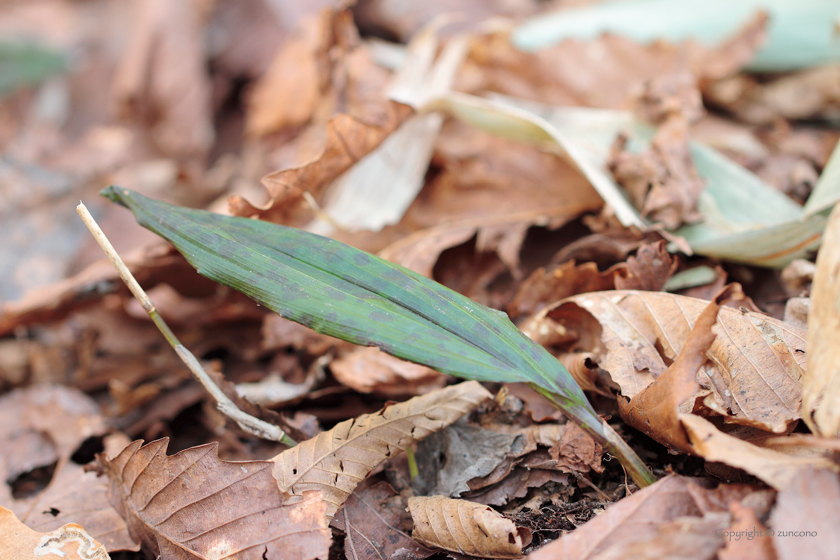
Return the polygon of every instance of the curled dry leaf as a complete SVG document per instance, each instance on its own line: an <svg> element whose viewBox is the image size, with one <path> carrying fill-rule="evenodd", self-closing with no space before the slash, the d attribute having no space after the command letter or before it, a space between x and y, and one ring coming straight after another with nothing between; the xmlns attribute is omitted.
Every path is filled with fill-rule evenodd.
<svg viewBox="0 0 840 560"><path fill-rule="evenodd" d="M0 505L0 558L19 560L33 560L47 556L61 557L67 560L106 560L110 558L104 546L93 538L80 526L76 524L67 524L49 533L40 533L31 529L18 520L14 513Z"/></svg>
<svg viewBox="0 0 840 560"><path fill-rule="evenodd" d="M803 389L802 414L805 421L815 434L830 437L840 437L840 372L837 367L840 362L840 283L837 276L840 271L840 206L835 206L823 235L823 241L818 255L811 296L811 310L808 316L808 369L803 375Z"/></svg>
<svg viewBox="0 0 840 560"><path fill-rule="evenodd" d="M659 291L663 289L667 281L676 271L679 264L677 260L672 257L665 248L665 241L660 241L655 243L646 244L639 248L636 255L628 258L626 264L620 265L616 268L614 281L616 289L623 290L634 290Z"/></svg>
<svg viewBox="0 0 840 560"><path fill-rule="evenodd" d="M678 356L665 372L629 401L619 399L619 407L622 417L630 424L660 442L673 448L690 453L691 447L679 421L680 405L698 392L700 387L695 380L699 368L706 360L706 355L715 338L711 328L715 323L722 304L730 296L732 291L741 292L740 285L735 284L727 287L713 299L699 315Z"/></svg>
<svg viewBox="0 0 840 560"><path fill-rule="evenodd" d="M464 500L452 499L439 496L431 497L411 497L408 501L408 506L414 521L413 537L423 544L457 553L486 558L518 558L522 556L522 549L530 543L531 535L529 530L516 527L514 523L489 507Z"/></svg>
<svg viewBox="0 0 840 560"><path fill-rule="evenodd" d="M326 504L317 493L311 493L290 504L270 473L274 464L265 461L225 462L217 458L217 443L190 448L172 456L166 457L167 438L141 446L143 441L135 441L113 459L99 455L99 464L111 483L110 500L128 524L132 537L141 542L148 551L163 558L193 559L214 558L260 559L268 557L291 560L327 558L331 539L325 514Z"/></svg>
<svg viewBox="0 0 840 560"><path fill-rule="evenodd" d="M312 490L322 492L326 503L326 515L330 520L356 486L379 464L432 433L452 423L491 395L478 382L469 381L387 407L374 414L368 414L340 423L334 428L281 453L274 458L274 475L281 490L291 494L290 504L304 499L304 493Z"/></svg>
<svg viewBox="0 0 840 560"><path fill-rule="evenodd" d="M692 298L664 293L629 291L616 291L578 295L557 303L531 319L532 327L553 333L552 343L579 350L588 350L604 355L599 364L621 388L622 396L633 398L663 373L683 349L688 335L708 302ZM701 404L731 421L782 434L799 417L801 372L805 359L805 332L775 319L743 309L722 307L711 332L717 336L706 354L708 359L697 378L702 390L697 393L691 406Z"/></svg>
<svg viewBox="0 0 840 560"><path fill-rule="evenodd" d="M739 468L757 477L776 489L782 489L788 486L811 468L825 469L835 472L840 469L835 463L823 457L805 456L795 456L754 445L748 442L722 432L706 419L692 414L682 414L679 418L689 437L692 450L708 461L715 461Z"/></svg>

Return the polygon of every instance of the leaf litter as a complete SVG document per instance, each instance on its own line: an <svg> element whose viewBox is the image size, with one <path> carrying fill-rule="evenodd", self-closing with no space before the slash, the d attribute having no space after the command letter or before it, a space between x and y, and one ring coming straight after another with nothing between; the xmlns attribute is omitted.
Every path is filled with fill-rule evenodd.
<svg viewBox="0 0 840 560"><path fill-rule="evenodd" d="M587 35L590 23L613 17L607 4L555 11L551 4L461 2L466 18L455 23L436 2L403 14L389 1L299 7L268 2L123 6L41 0L2 7L0 25L11 42L25 40L71 63L13 84L0 99L0 141L7 156L0 167L5 276L0 282L1 505L3 554L25 558L40 543L86 558L105 554L220 557L262 539L246 556L292 558L340 558L423 558L443 550L495 557L577 557L792 558L833 554L837 513L835 309L831 288L838 154L836 64L827 27L799 25L820 13L770 0L763 14L739 8L722 28L704 10L657 30L670 11L663 5L652 19L644 2L630 2L612 33ZM108 181L179 205L228 212L310 229L385 257L506 314L562 363L609 423L663 480L639 491L605 449L528 386L500 377L453 410L395 418L416 405L388 402L462 392L441 372L307 330L196 274L186 259L93 195ZM89 204L164 317L242 408L289 429L302 444L290 450L243 433L214 409L90 241L85 241L69 209L81 197ZM310 523L306 538L288 536L292 521L260 525L279 511ZM310 465L298 483L277 483L273 473ZM407 507L419 498L438 504L413 521ZM407 422L429 436L423 441L390 430ZM546 27L566 40L536 49ZM177 500L202 498L203 518ZM237 392L252 396L282 414L246 404ZM83 468L98 452L105 477ZM458 512L461 527L439 524L445 512ZM715 296L732 280L727 293L738 297L720 307ZM739 265L735 261L783 267L784 273ZM153 518L155 499L156 492L169 518ZM816 49L793 48L804 37L819 43ZM179 476L172 465L199 458ZM485 20L494 13L533 21ZM115 460L139 469L116 472Z"/></svg>

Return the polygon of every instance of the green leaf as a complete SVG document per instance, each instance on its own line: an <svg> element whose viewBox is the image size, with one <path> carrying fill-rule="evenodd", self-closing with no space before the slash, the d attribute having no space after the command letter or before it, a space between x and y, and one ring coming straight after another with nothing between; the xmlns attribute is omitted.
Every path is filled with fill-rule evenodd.
<svg viewBox="0 0 840 560"><path fill-rule="evenodd" d="M299 230L251 219L237 218L169 205L119 187L107 187L101 194L131 209L139 223L172 243L202 275L242 292L286 318L319 332L361 345L376 346L389 354L428 366L454 376L482 381L509 382L530 382L560 396L565 407L582 421L601 423L579 387L558 360L516 328L502 312L485 307L413 271L334 240Z"/></svg>
<svg viewBox="0 0 840 560"><path fill-rule="evenodd" d="M59 73L65 69L65 60L61 55L33 44L27 44L6 43L0 45L0 96L6 95L21 87L38 83L52 75Z"/></svg>

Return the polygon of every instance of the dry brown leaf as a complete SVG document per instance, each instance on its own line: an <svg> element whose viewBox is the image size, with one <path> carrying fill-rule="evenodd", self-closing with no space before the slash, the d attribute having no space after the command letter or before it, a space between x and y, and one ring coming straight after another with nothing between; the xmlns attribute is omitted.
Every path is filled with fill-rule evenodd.
<svg viewBox="0 0 840 560"><path fill-rule="evenodd" d="M767 532L767 528L758 517L754 509L746 507L734 500L729 507L733 520L728 530L733 536L727 538L723 548L718 551L717 560L776 560L776 554L771 537Z"/></svg>
<svg viewBox="0 0 840 560"><path fill-rule="evenodd" d="M408 560L420 560L436 553L413 540L409 534L411 523L411 517L407 510L405 500L385 481L372 486L358 487L349 498L333 519L331 525L345 532L344 552L348 560L375 560L390 559L401 550L399 557Z"/></svg>
<svg viewBox="0 0 840 560"><path fill-rule="evenodd" d="M377 413L364 415L341 423L334 428L281 453L271 460L275 463L273 472L281 490L291 493L290 503L303 499L304 492L313 490L322 492L327 505L326 514L330 520L359 482L378 465L428 435L450 424L489 397L490 393L477 382L469 381L387 407Z"/></svg>
<svg viewBox="0 0 840 560"><path fill-rule="evenodd" d="M389 134L413 111L407 106L388 101L383 109L386 114L385 121L377 123L364 122L345 113L337 114L328 121L324 147L314 159L300 166L281 170L266 176L262 181L269 193L269 202L261 207L255 206L239 196L232 196L229 201L230 213L237 216L257 216L261 219L282 223L291 223L292 218L297 215L300 206L304 204L304 193L309 193L317 199L332 182L364 156L380 145Z"/></svg>
<svg viewBox="0 0 840 560"><path fill-rule="evenodd" d="M692 298L657 292L617 291L578 295L551 306L531 320L538 330L542 324L554 334L554 339L575 350L592 351L603 356L598 362L621 388L622 395L631 399L663 373L680 352L691 329L708 302ZM782 433L799 418L801 369L805 360L803 331L777 320L757 313L725 307L720 310L717 323L711 328L716 338L707 354L709 361L703 365L697 379L703 390L696 395L697 402L734 422L757 427L767 431Z"/></svg>
<svg viewBox="0 0 840 560"><path fill-rule="evenodd" d="M165 0L154 0L132 6L137 10L127 50L120 61L113 87L123 116L150 125L155 142L164 152L183 158L203 158L211 147L214 137L211 109L211 84L206 69L201 14L196 6L188 2L172 2Z"/></svg>
<svg viewBox="0 0 840 560"><path fill-rule="evenodd" d="M552 303L568 297L582 293L610 290L614 286L613 274L600 272L596 264L592 262L585 262L577 266L574 259L562 264L546 268L539 268L530 275L519 287L515 296L506 308L509 315L515 320L521 317L537 313Z"/></svg>
<svg viewBox="0 0 840 560"><path fill-rule="evenodd" d="M325 513L326 504L317 492L310 493L290 504L271 474L273 462L255 461L231 463L219 460L216 454L217 443L187 449L173 456L166 457L167 438L141 446L143 441L135 441L113 459L99 455L99 464L111 483L110 499L127 523L132 536L153 554L166 558L198 559L210 557L219 559L234 558L262 559L268 556L292 560L326 558L331 541Z"/></svg>
<svg viewBox="0 0 840 560"><path fill-rule="evenodd" d="M706 360L706 354L716 338L711 329L715 323L722 304L732 295L736 296L741 290L739 285L730 285L715 297L699 315L678 356L665 372L629 401L619 399L618 404L622 416L628 423L660 442L672 448L686 452L691 452L691 446L679 421L680 405L698 392L700 387L695 380L699 368Z"/></svg>
<svg viewBox="0 0 840 560"><path fill-rule="evenodd" d="M775 532L772 540L780 560L797 560L803 558L829 558L836 557L840 548L840 535L836 529L840 524L840 481L836 472L819 469L807 469L794 479L789 487L779 492L774 510L769 521L770 526Z"/></svg>
<svg viewBox="0 0 840 560"><path fill-rule="evenodd" d="M708 559L723 543L723 537L714 534L716 530L729 526L728 504L736 500L763 509L766 505L766 491L758 491L747 485L720 485L713 489L714 483L708 479L697 479L672 475L610 506L606 511L579 528L529 555L528 560L627 558L673 558L679 550L681 559ZM624 553L631 548L633 553L628 556Z"/></svg>
<svg viewBox="0 0 840 560"><path fill-rule="evenodd" d="M840 470L836 464L823 457L798 457L754 445L748 442L721 432L710 422L702 417L691 414L682 414L679 418L689 437L692 450L708 461L718 461L734 467L740 468L762 480L776 489L783 489L789 486L811 468L818 468L836 471Z"/></svg>
<svg viewBox="0 0 840 560"><path fill-rule="evenodd" d="M48 533L40 533L29 528L17 519L12 511L0 506L0 558L12 560L34 560L48 555L65 558L67 560L105 560L110 558L104 546L91 537L82 527L76 524L67 524L56 530Z"/></svg>
<svg viewBox="0 0 840 560"><path fill-rule="evenodd" d="M516 527L514 523L489 507L464 500L451 499L440 496L431 497L412 497L407 501L414 523L413 538L422 543L429 546L463 554L485 558L521 558L522 549L530 543L531 537L529 530Z"/></svg>
<svg viewBox="0 0 840 560"><path fill-rule="evenodd" d="M635 255L628 258L626 264L615 267L615 287L619 290L632 290L661 291L669 278L676 272L679 262L671 256L665 248L665 240L654 243L646 244L640 247ZM590 291L600 291L598 290L586 290Z"/></svg>
<svg viewBox="0 0 840 560"><path fill-rule="evenodd" d="M837 367L840 361L840 282L837 275L840 270L840 206L836 206L831 214L823 236L823 241L817 257L817 265L811 293L811 311L808 316L808 367L803 377L802 417L815 434L830 437L840 436L840 372Z"/></svg>
<svg viewBox="0 0 840 560"><path fill-rule="evenodd" d="M393 398L423 394L442 388L446 382L446 377L433 369L399 359L389 355L374 347L358 348L330 362L330 370L339 382L364 394L373 392Z"/></svg>

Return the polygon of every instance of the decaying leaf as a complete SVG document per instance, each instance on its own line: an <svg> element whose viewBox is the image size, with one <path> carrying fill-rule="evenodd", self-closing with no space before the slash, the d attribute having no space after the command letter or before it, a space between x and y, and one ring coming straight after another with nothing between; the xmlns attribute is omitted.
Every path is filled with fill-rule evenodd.
<svg viewBox="0 0 840 560"><path fill-rule="evenodd" d="M34 560L38 558L54 556L63 558L67 560L106 560L110 558L104 546L91 537L82 527L76 524L67 524L49 533L40 533L29 528L17 519L12 511L0 506L0 558L12 560Z"/></svg>
<svg viewBox="0 0 840 560"><path fill-rule="evenodd" d="M682 414L679 419L688 434L693 451L708 461L718 461L747 471L775 488L780 489L787 487L811 468L825 469L834 472L840 471L840 467L824 457L798 457L758 446L720 431L710 422L702 417L691 414Z"/></svg>
<svg viewBox="0 0 840 560"><path fill-rule="evenodd" d="M431 497L413 497L408 499L408 506L414 522L413 538L426 545L458 553L485 558L518 558L522 556L522 549L530 543L531 537L529 530L516 527L514 523L487 506L463 500L452 499L439 496Z"/></svg>
<svg viewBox="0 0 840 560"><path fill-rule="evenodd" d="M549 305L559 300L581 293L594 292L608 290L614 287L613 274L599 272L596 263L588 262L577 265L574 259L560 265L537 269L521 284L516 294L506 309L513 319L537 313Z"/></svg>
<svg viewBox="0 0 840 560"><path fill-rule="evenodd" d="M351 560L376 560L389 559L395 556L404 560L420 560L432 555L435 551L428 549L412 539L408 532L411 526L411 518L404 499L386 482L381 482L372 486L358 487L348 499L332 520L332 526L342 530L345 534L344 548L346 557Z"/></svg>
<svg viewBox="0 0 840 560"><path fill-rule="evenodd" d="M616 290L634 290L657 291L663 290L668 279L676 272L679 262L671 256L665 248L665 241L646 244L640 247L635 256L628 257L626 265L618 267L614 278Z"/></svg>
<svg viewBox="0 0 840 560"><path fill-rule="evenodd" d="M579 295L560 302L546 309L532 320L538 326L544 322L547 329L555 333L555 341L576 349L603 352L599 364L621 388L622 395L631 399L663 373L683 348L688 335L707 302L687 297L663 293L628 291L617 291ZM752 312L722 307L712 331L717 336L706 355L709 360L702 367L697 379L703 390L697 393L696 401L733 421L781 434L799 417L801 369L805 363L804 334L801 330L769 317Z"/></svg>
<svg viewBox="0 0 840 560"><path fill-rule="evenodd" d="M374 414L368 414L340 423L334 428L283 452L274 458L274 475L281 490L292 495L287 503L292 504L304 499L305 492L316 491L323 493L327 518L331 519L353 490L376 466L428 435L450 424L489 397L490 393L474 380L453 386L388 407Z"/></svg>
<svg viewBox="0 0 840 560"><path fill-rule="evenodd" d="M619 398L619 407L623 418L630 424L658 441L671 447L687 452L692 450L679 421L679 409L681 404L697 393L700 387L695 380L698 370L706 360L706 355L715 338L712 328L716 321L721 306L733 290L741 292L739 285L731 285L713 299L700 314L686 339L682 349L667 370L628 402Z"/></svg>
<svg viewBox="0 0 840 560"><path fill-rule="evenodd" d="M830 216L825 232L822 246L817 257L817 266L811 292L811 310L808 316L808 367L803 376L802 416L805 421L815 434L830 437L840 437L840 372L838 368L840 361L840 287L840 207L836 205Z"/></svg>
<svg viewBox="0 0 840 560"><path fill-rule="evenodd" d="M132 536L154 554L166 558L198 559L210 557L220 559L237 558L258 560L269 556L291 560L326 558L331 541L325 513L326 504L317 492L306 494L291 504L271 475L272 463L263 461L231 463L218 460L216 443L190 448L172 456L166 457L167 438L142 446L142 441L135 441L113 459L99 455L99 464L111 483L110 499L127 523Z"/></svg>
<svg viewBox="0 0 840 560"><path fill-rule="evenodd" d="M802 558L821 558L836 555L840 545L840 536L836 529L840 520L840 481L836 472L822 469L806 469L791 481L791 485L778 493L776 506L770 518L769 524L774 531L773 542L780 560L792 560Z"/></svg>
<svg viewBox="0 0 840 560"><path fill-rule="evenodd" d="M767 533L767 528L758 517L754 509L745 506L735 501L730 503L729 508L734 520L728 530L735 534L747 535L747 538L730 538L726 540L723 548L718 551L717 556L718 560L776 560L776 554L771 536Z"/></svg>
<svg viewBox="0 0 840 560"><path fill-rule="evenodd" d="M626 551L632 550L630 557L704 559L711 558L724 541L723 536L715 532L729 526L728 504L736 500L757 509L762 516L769 507L767 492L745 485L721 485L716 488L710 479L697 479L672 475L612 505L603 513L577 529L529 555L528 560L551 560L562 558L585 560L607 558L612 559L627 558Z"/></svg>

